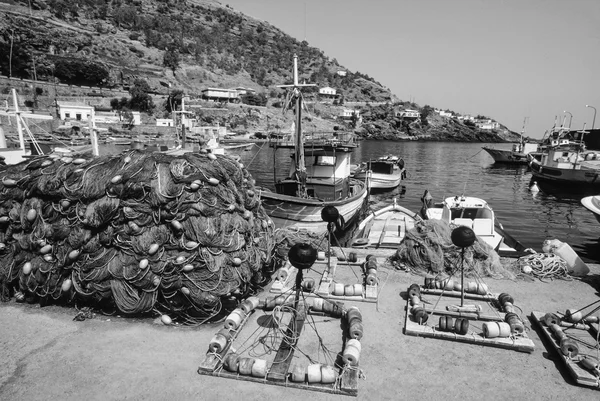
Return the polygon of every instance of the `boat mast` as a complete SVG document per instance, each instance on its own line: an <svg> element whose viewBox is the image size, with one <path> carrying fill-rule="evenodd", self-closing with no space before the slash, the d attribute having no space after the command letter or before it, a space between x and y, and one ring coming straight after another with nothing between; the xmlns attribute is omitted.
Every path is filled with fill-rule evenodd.
<svg viewBox="0 0 600 401"><path fill-rule="evenodd" d="M306 197L306 172L303 137L301 126L302 94L301 96L300 88L304 87L317 86L314 84L300 84L298 81L298 56L294 53L293 60L293 84L289 85L277 85L281 88L292 88L292 95L295 99L296 104L295 107L296 120L295 125L296 132L295 139L295 177L298 182L298 196Z"/></svg>
<svg viewBox="0 0 600 401"><path fill-rule="evenodd" d="M17 125L17 129L19 138L20 147L24 152L25 150L25 145L21 121L20 110L19 112L17 97L16 93L16 89L13 88L12 91L13 101L15 108L15 112Z"/></svg>

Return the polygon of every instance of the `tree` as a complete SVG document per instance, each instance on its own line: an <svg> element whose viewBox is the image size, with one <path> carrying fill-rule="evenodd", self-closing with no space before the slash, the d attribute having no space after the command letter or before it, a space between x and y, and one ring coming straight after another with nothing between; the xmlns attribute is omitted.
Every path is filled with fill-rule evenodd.
<svg viewBox="0 0 600 401"><path fill-rule="evenodd" d="M428 125L427 117L434 111L432 107L428 105L425 105L420 111L420 118L423 125Z"/></svg>
<svg viewBox="0 0 600 401"><path fill-rule="evenodd" d="M149 94L150 88L146 80L142 79L136 79L130 89L131 98L129 104L132 110L137 110L141 111L150 112L154 109L154 105L151 97Z"/></svg>
<svg viewBox="0 0 600 401"><path fill-rule="evenodd" d="M183 97L183 95L184 97L183 90L179 89L175 89L173 90L172 90L165 102L165 109L170 113L177 110L180 105L181 107Z"/></svg>
<svg viewBox="0 0 600 401"><path fill-rule="evenodd" d="M173 46L169 46L165 51L163 58L163 66L171 69L174 75L176 70L180 65L180 58L179 51Z"/></svg>

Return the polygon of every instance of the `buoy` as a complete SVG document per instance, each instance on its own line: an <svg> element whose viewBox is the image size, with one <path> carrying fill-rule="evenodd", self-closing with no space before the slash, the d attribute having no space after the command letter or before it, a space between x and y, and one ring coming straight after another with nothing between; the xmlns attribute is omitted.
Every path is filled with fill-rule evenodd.
<svg viewBox="0 0 600 401"><path fill-rule="evenodd" d="M245 358L240 358L238 364L238 372L243 375L250 376L252 373L252 367L255 362L254 358L251 358L247 357Z"/></svg>
<svg viewBox="0 0 600 401"><path fill-rule="evenodd" d="M455 320L454 330L456 334L465 335L468 333L469 326L469 322L467 319L459 318Z"/></svg>
<svg viewBox="0 0 600 401"><path fill-rule="evenodd" d="M355 320L350 324L349 331L349 337L354 339L361 340L363 336L363 326L362 321Z"/></svg>
<svg viewBox="0 0 600 401"><path fill-rule="evenodd" d="M343 352L342 357L343 362L347 365L354 366L358 365L360 357L360 348L358 348L353 344L349 344L348 340L345 347Z"/></svg>
<svg viewBox="0 0 600 401"><path fill-rule="evenodd" d="M254 377L264 377L266 376L267 366L267 361L263 359L255 359L254 363L252 366L252 370L251 375Z"/></svg>
<svg viewBox="0 0 600 401"><path fill-rule="evenodd" d="M534 181L530 187L530 191L533 193L538 193L540 190L537 184L537 181Z"/></svg>
<svg viewBox="0 0 600 401"><path fill-rule="evenodd" d="M65 279L62 284L61 286L61 290L64 292L68 292L71 289L72 283L71 279Z"/></svg>
<svg viewBox="0 0 600 401"><path fill-rule="evenodd" d="M26 219L30 222L34 222L37 216L37 211L34 209L29 209L29 210L26 215Z"/></svg>
<svg viewBox="0 0 600 401"><path fill-rule="evenodd" d="M228 353L225 358L223 364L225 368L225 369L231 372L237 372L238 370L240 356L238 354L234 353Z"/></svg>
<svg viewBox="0 0 600 401"><path fill-rule="evenodd" d="M529 265L524 265L522 268L522 272L525 274L531 274L533 271L532 267Z"/></svg>
<svg viewBox="0 0 600 401"><path fill-rule="evenodd" d="M82 164L86 162L86 159L81 158L77 158L73 160L72 163L78 165Z"/></svg>
<svg viewBox="0 0 600 401"><path fill-rule="evenodd" d="M372 286L377 284L377 276L374 274L368 274L365 280L368 285Z"/></svg>
<svg viewBox="0 0 600 401"><path fill-rule="evenodd" d="M189 288L185 287L181 287L181 289L180 289L183 294L187 296L190 295L191 292L190 292Z"/></svg>
<svg viewBox="0 0 600 401"><path fill-rule="evenodd" d="M501 306L505 306L503 305L508 302L512 304L514 304L514 301L513 297L506 293L502 293L498 296L498 300Z"/></svg>
<svg viewBox="0 0 600 401"><path fill-rule="evenodd" d="M339 217L339 212L337 208L331 205L326 205L321 211L321 217L324 222L333 223L337 221Z"/></svg>
<svg viewBox="0 0 600 401"><path fill-rule="evenodd" d="M291 265L299 269L309 269L313 265L317 258L317 249L311 245L307 243L297 243L291 247L288 253L288 259Z"/></svg>
<svg viewBox="0 0 600 401"><path fill-rule="evenodd" d="M68 255L68 258L72 260L76 260L79 256L80 255L80 251L76 249L71 251L70 251Z"/></svg>
<svg viewBox="0 0 600 401"><path fill-rule="evenodd" d="M289 274L289 270L283 267L279 269L278 270L276 274L276 279L280 281L285 282L286 281Z"/></svg>
<svg viewBox="0 0 600 401"><path fill-rule="evenodd" d="M321 383L326 384L330 384L335 382L336 380L336 373L334 367L330 365L322 365L321 368Z"/></svg>
<svg viewBox="0 0 600 401"><path fill-rule="evenodd" d="M347 284L349 285L344 285L344 288L343 295L348 296L353 296L354 294L354 289L353 285Z"/></svg>
<svg viewBox="0 0 600 401"><path fill-rule="evenodd" d="M600 374L600 366L599 361L595 358L588 356L587 356L580 360L581 365L587 369L591 371L595 371Z"/></svg>
<svg viewBox="0 0 600 401"><path fill-rule="evenodd" d="M219 180L215 178L212 177L208 179L209 184L213 185L214 186L215 186L219 185Z"/></svg>
<svg viewBox="0 0 600 401"><path fill-rule="evenodd" d="M185 248L188 249L194 249L198 247L199 245L199 243L195 241L190 241L192 240L185 242Z"/></svg>
<svg viewBox="0 0 600 401"><path fill-rule="evenodd" d="M453 323L454 325L453 319L451 316L443 315L441 317L440 315L438 326L441 331L452 331L453 329Z"/></svg>
<svg viewBox="0 0 600 401"><path fill-rule="evenodd" d="M576 357L579 353L579 348L577 343L573 340L569 338L565 337L561 341L560 345L561 351L564 355L569 357L572 358Z"/></svg>
<svg viewBox="0 0 600 401"><path fill-rule="evenodd" d="M258 307L259 303L259 299L256 297L250 297L244 301L240 306L243 311L247 314Z"/></svg>
<svg viewBox="0 0 600 401"><path fill-rule="evenodd" d="M448 278L448 279L444 281L444 285L443 289L451 291L454 290L454 282L452 279Z"/></svg>
<svg viewBox="0 0 600 401"><path fill-rule="evenodd" d="M453 290L456 291L462 291L462 287L461 282L457 280L457 281L454 282L454 285Z"/></svg>
<svg viewBox="0 0 600 401"><path fill-rule="evenodd" d="M333 295L339 296L343 296L345 287L343 283L336 283L334 284Z"/></svg>
<svg viewBox="0 0 600 401"><path fill-rule="evenodd" d="M358 262L357 261L357 254L354 252L350 252L348 256L348 261L352 263Z"/></svg>
<svg viewBox="0 0 600 401"><path fill-rule="evenodd" d="M244 316L242 314L244 313L239 309L234 309L228 316L225 321L224 326L226 328L232 330L237 330L242 321Z"/></svg>
<svg viewBox="0 0 600 401"><path fill-rule="evenodd" d="M149 255L155 255L159 248L159 244L155 243L149 247L148 252Z"/></svg>
<svg viewBox="0 0 600 401"><path fill-rule="evenodd" d="M291 376L290 378L292 382L304 382L306 379L306 367L298 365L295 365L292 370ZM320 368L319 370L319 376L320 374Z"/></svg>
<svg viewBox="0 0 600 401"><path fill-rule="evenodd" d="M421 294L420 290L420 286L418 284L414 283L415 284L411 284L408 289L408 297L411 298L415 296L420 297Z"/></svg>
<svg viewBox="0 0 600 401"><path fill-rule="evenodd" d="M40 253L44 255L49 253L51 252L53 248L51 244L47 244L47 245L42 246L39 251Z"/></svg>
<svg viewBox="0 0 600 401"><path fill-rule="evenodd" d="M5 187L9 187L8 188L16 186L17 183L16 180L8 178L4 178L2 179L2 183Z"/></svg>
<svg viewBox="0 0 600 401"><path fill-rule="evenodd" d="M359 283L357 283L353 285L354 289L353 287L354 296L362 296L363 290L363 285Z"/></svg>
<svg viewBox="0 0 600 401"><path fill-rule="evenodd" d="M318 297L314 299L312 307L313 310L319 312L323 311L323 305L324 301L323 298Z"/></svg>
<svg viewBox="0 0 600 401"><path fill-rule="evenodd" d="M216 155L212 153L208 153L207 156L210 160L214 160L213 161L217 159Z"/></svg>
<svg viewBox="0 0 600 401"><path fill-rule="evenodd" d="M476 236L474 232L471 228L464 226L460 226L452 230L451 236L451 240L453 244L461 248L465 248L471 246L476 241Z"/></svg>
<svg viewBox="0 0 600 401"><path fill-rule="evenodd" d="M413 315L414 321L422 325L423 324L428 320L428 315L425 310L425 309L421 307L417 307L410 311Z"/></svg>
<svg viewBox="0 0 600 401"><path fill-rule="evenodd" d="M192 264L187 264L183 266L182 269L183 272L192 272L190 271L194 270L194 265Z"/></svg>
<svg viewBox="0 0 600 401"><path fill-rule="evenodd" d="M53 164L53 160L46 160L42 162L40 166L43 167L47 167Z"/></svg>
<svg viewBox="0 0 600 401"><path fill-rule="evenodd" d="M477 293L480 295L487 295L488 293L488 286L484 283L478 283L477 286Z"/></svg>
<svg viewBox="0 0 600 401"><path fill-rule="evenodd" d="M325 260L326 256L325 252L323 251L318 251L317 256L317 260L321 260L319 261Z"/></svg>
<svg viewBox="0 0 600 401"><path fill-rule="evenodd" d="M346 319L348 323L349 324L350 324L355 320L362 322L362 315L359 309L355 306L352 306L347 309L346 314Z"/></svg>
<svg viewBox="0 0 600 401"><path fill-rule="evenodd" d="M525 329L523 323L517 314L513 313L507 313L505 316L505 322L506 322L510 325L511 331L512 333L516 333L519 334L523 333Z"/></svg>
<svg viewBox="0 0 600 401"><path fill-rule="evenodd" d="M302 282L301 287L302 285L302 290L305 292L309 292L309 293L313 291L315 287L315 280L312 278L305 278Z"/></svg>
<svg viewBox="0 0 600 401"><path fill-rule="evenodd" d="M427 289L431 289L435 288L435 279L431 277L426 277L424 280L424 287Z"/></svg>
<svg viewBox="0 0 600 401"><path fill-rule="evenodd" d="M420 304L420 298L417 296L412 296L410 299L410 305L413 306L419 306Z"/></svg>
<svg viewBox="0 0 600 401"><path fill-rule="evenodd" d="M216 333L211 340L209 344L209 350L212 352L217 353L221 353L224 349L226 346L228 341L226 337L220 333Z"/></svg>
<svg viewBox="0 0 600 401"><path fill-rule="evenodd" d="M172 220L171 223L172 228L176 231L178 232L183 230L183 225L177 220Z"/></svg>
<svg viewBox="0 0 600 401"><path fill-rule="evenodd" d="M31 273L32 269L32 264L29 262L27 262L23 265L22 270L24 275L29 275Z"/></svg>
<svg viewBox="0 0 600 401"><path fill-rule="evenodd" d="M182 255L178 256L175 260L175 264L181 264L185 262L186 261L186 257Z"/></svg>
<svg viewBox="0 0 600 401"><path fill-rule="evenodd" d="M162 315L161 316L161 322L165 325L170 325L172 324L172 320L168 315L164 314Z"/></svg>
<svg viewBox="0 0 600 401"><path fill-rule="evenodd" d="M484 322L482 326L483 326L483 336L487 338L497 338L495 337L504 338L509 337L511 333L510 325L505 322Z"/></svg>
<svg viewBox="0 0 600 401"><path fill-rule="evenodd" d="M202 186L202 182L199 180L195 180L190 183L190 188L192 191L196 191Z"/></svg>
<svg viewBox="0 0 600 401"><path fill-rule="evenodd" d="M111 183L113 184L117 184L121 183L123 177L121 176L123 175L116 175L111 179Z"/></svg>
<svg viewBox="0 0 600 401"><path fill-rule="evenodd" d="M149 263L148 259L142 259L139 263L139 268L142 270L146 269L148 267Z"/></svg>

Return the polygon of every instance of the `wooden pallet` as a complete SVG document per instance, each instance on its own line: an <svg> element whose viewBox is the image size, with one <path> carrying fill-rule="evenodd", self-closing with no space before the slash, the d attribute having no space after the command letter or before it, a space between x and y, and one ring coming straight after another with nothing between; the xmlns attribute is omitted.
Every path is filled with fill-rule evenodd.
<svg viewBox="0 0 600 401"><path fill-rule="evenodd" d="M574 360L563 354L560 348L560 344L547 326L542 321L545 313L534 311L531 314L532 319L538 325L543 336L554 349L562 361L572 377L579 385L591 387L600 388L600 378L581 366ZM596 327L592 324L586 324L589 335L590 341L595 341L599 327Z"/></svg>
<svg viewBox="0 0 600 401"><path fill-rule="evenodd" d="M440 295L459 298L461 297L461 291L448 290L436 289L428 289L421 286L420 288L421 294L436 295ZM466 299L486 301L496 301L499 294L490 294L484 295L469 293L465 292L464 297Z"/></svg>
<svg viewBox="0 0 600 401"><path fill-rule="evenodd" d="M282 340L274 359L268 370L266 377L247 376L225 370L223 364L225 357L238 334L247 321L248 315L232 336L231 340L218 355L208 352L197 370L199 374L253 382L264 384L275 385L313 391L352 396L358 396L358 379L359 369L341 369L339 384L307 383L289 382L291 360L295 350L294 345ZM296 317L295 322L291 320L287 327L286 338L298 338L302 331L307 311L303 308Z"/></svg>
<svg viewBox="0 0 600 401"><path fill-rule="evenodd" d="M345 296L341 295L335 295L330 292L331 285L334 281L335 274L339 263L343 265L347 264L359 266L363 263L353 262L340 262L336 257L332 257L330 265L327 260L315 262L314 267L317 268L322 267L323 271L316 293L304 293L305 297L318 297L335 300L361 302L370 302L375 303L378 299L378 284L372 285L364 284L363 287L362 295ZM297 273L297 269L292 267L285 281L275 280L269 291L278 294L291 293L293 290L294 281L292 278Z"/></svg>
<svg viewBox="0 0 600 401"><path fill-rule="evenodd" d="M534 342L524 334L515 338L486 338L481 333L477 333L472 331L464 335L457 334L452 332L441 331L430 325L420 325L412 318L409 301L407 299L405 318L404 334L414 336L421 337L434 338L458 342L508 349L521 352L526 352L531 353L534 349ZM436 310L434 313L442 315L455 316L455 312L451 312L443 310ZM469 318L469 320L475 320L463 314L461 317ZM427 322L431 324L434 322ZM495 320L500 321L500 319Z"/></svg>

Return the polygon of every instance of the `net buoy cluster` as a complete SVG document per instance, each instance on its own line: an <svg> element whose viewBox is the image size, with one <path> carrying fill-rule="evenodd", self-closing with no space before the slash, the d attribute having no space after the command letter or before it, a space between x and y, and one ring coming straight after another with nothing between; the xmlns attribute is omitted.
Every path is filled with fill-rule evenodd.
<svg viewBox="0 0 600 401"><path fill-rule="evenodd" d="M483 336L487 338L508 338L511 334L511 327L508 323L504 322L484 322L482 326L483 326Z"/></svg>
<svg viewBox="0 0 600 401"><path fill-rule="evenodd" d="M362 315L360 311L357 307L353 306L346 310L344 315L348 328L348 337L357 340L361 340L363 336L363 328Z"/></svg>
<svg viewBox="0 0 600 401"><path fill-rule="evenodd" d="M378 268L378 262L375 257L371 255L367 255L364 265L365 281L367 285L376 285L378 282L378 278L377 274Z"/></svg>
<svg viewBox="0 0 600 401"><path fill-rule="evenodd" d="M291 368L291 372L289 373L288 378L291 382L300 383L307 383L314 384L318 383L325 384L331 384L335 383L338 377L338 374L334 366L316 363L307 366L295 365Z"/></svg>
<svg viewBox="0 0 600 401"><path fill-rule="evenodd" d="M311 306L310 307L310 312L317 312L325 314L335 318L341 318L344 314L344 310L342 304L318 297L314 298Z"/></svg>
<svg viewBox="0 0 600 401"><path fill-rule="evenodd" d="M331 294L337 296L363 296L363 284L359 283L351 284L336 283L332 283L330 290Z"/></svg>
<svg viewBox="0 0 600 401"><path fill-rule="evenodd" d="M439 319L438 324L438 330L446 332L453 332L457 334L464 335L468 334L469 326L469 320L464 318L457 318L455 322L451 316L446 315L442 315Z"/></svg>
<svg viewBox="0 0 600 401"><path fill-rule="evenodd" d="M233 294L240 299L263 282L263 272L272 259L274 224L261 206L254 182L247 170L231 157L189 152L179 156L138 151L130 151L119 155L72 159L43 156L15 165L0 167L0 213L0 291L5 301L11 294L30 302L51 301L115 307L121 313L128 315L158 311L190 323L202 322L222 312L223 300Z"/></svg>
<svg viewBox="0 0 600 401"><path fill-rule="evenodd" d="M413 320L421 325L426 323L429 316L425 309L421 305L421 295L420 288L418 284L412 284L409 288L407 292L408 299L410 304L410 312L413 318Z"/></svg>
<svg viewBox="0 0 600 401"><path fill-rule="evenodd" d="M228 371L234 373L239 373L240 375L256 377L262 378L266 377L267 371L267 361L259 358L243 357L234 352L232 352L227 354L223 360L223 367Z"/></svg>
<svg viewBox="0 0 600 401"><path fill-rule="evenodd" d="M431 277L426 277L424 281L424 288L429 289L440 289L450 291L461 291L462 288L460 280L455 280L451 278L446 278L442 279ZM466 293L482 295L489 295L489 290L488 285L482 282L477 282L471 281L464 284L464 290Z"/></svg>

